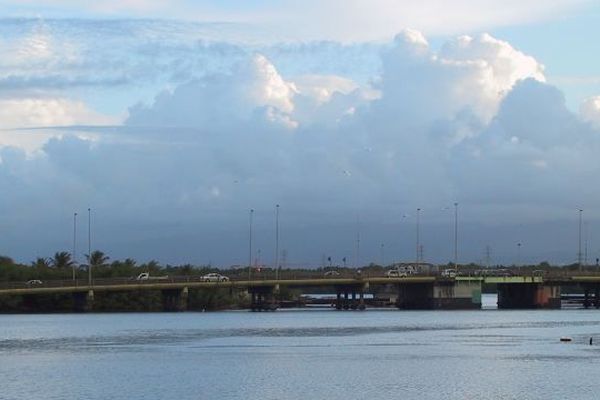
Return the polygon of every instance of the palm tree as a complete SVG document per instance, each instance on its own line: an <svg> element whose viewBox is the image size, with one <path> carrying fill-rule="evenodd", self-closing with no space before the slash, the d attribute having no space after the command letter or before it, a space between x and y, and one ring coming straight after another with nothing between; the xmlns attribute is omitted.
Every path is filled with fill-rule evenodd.
<svg viewBox="0 0 600 400"><path fill-rule="evenodd" d="M96 250L91 253L91 257L89 254L87 257L89 261L90 265L97 267L101 266L105 266L109 258L106 254L101 251L97 250Z"/></svg>
<svg viewBox="0 0 600 400"><path fill-rule="evenodd" d="M59 269L63 269L72 267L73 263L73 261L71 257L71 254L65 251L61 251L63 252L56 252L54 256L51 260L51 265L56 268Z"/></svg>
<svg viewBox="0 0 600 400"><path fill-rule="evenodd" d="M50 268L52 265L52 259L47 258L43 257L37 257L35 261L32 261L31 265L35 268L42 269Z"/></svg>

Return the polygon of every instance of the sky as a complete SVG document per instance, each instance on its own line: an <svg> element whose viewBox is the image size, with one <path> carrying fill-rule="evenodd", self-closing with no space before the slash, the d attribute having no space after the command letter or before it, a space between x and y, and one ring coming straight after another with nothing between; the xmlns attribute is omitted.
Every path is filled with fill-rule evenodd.
<svg viewBox="0 0 600 400"><path fill-rule="evenodd" d="M76 260L83 261L88 247L88 218L91 222L91 248L104 251L113 259L157 260L163 264L272 265L275 261L275 207L279 204L280 260L287 266L318 266L328 256L338 265L345 256L349 265L415 260L418 232L423 259L442 264L453 259L455 207L457 212L459 261L501 264L550 262L562 264L577 262L581 216L581 254L592 265L600 255L600 188L597 184L600 162L600 3L589 0L422 1L358 0L103 1L90 4L70 0L0 1L0 253L25 263L75 247ZM248 245L252 226L253 248Z"/></svg>

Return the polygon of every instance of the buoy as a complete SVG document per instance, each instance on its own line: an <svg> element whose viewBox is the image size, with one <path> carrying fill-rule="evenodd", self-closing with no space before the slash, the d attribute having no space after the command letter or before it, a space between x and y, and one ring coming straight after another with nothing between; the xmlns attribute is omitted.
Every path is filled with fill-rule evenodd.
<svg viewBox="0 0 600 400"><path fill-rule="evenodd" d="M562 342L571 342L572 340L572 338L568 337L561 337L560 340Z"/></svg>

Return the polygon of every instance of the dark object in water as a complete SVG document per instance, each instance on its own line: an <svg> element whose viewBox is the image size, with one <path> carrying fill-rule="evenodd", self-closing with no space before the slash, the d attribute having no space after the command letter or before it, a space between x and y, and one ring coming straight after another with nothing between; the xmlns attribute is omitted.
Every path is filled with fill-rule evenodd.
<svg viewBox="0 0 600 400"><path fill-rule="evenodd" d="M569 337L561 337L560 340L562 342L570 342L573 340Z"/></svg>

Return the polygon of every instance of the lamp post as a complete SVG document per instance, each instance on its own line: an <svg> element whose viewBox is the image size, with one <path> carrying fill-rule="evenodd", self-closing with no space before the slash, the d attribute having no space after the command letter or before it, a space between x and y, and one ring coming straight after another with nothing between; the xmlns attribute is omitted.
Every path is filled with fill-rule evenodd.
<svg viewBox="0 0 600 400"><path fill-rule="evenodd" d="M517 244L517 267L519 270L520 272L521 268L521 248L522 244L523 243L519 242Z"/></svg>
<svg viewBox="0 0 600 400"><path fill-rule="evenodd" d="M278 203L276 206L275 237L275 257L274 261L275 275L275 279L278 280L279 278L279 211L280 207Z"/></svg>
<svg viewBox="0 0 600 400"><path fill-rule="evenodd" d="M381 243L380 249L381 251L381 266L383 267L385 266L384 249L384 243Z"/></svg>
<svg viewBox="0 0 600 400"><path fill-rule="evenodd" d="M579 211L579 220L578 241L578 265L579 271L582 271L582 214L583 210L579 208L578 213Z"/></svg>
<svg viewBox="0 0 600 400"><path fill-rule="evenodd" d="M91 243L91 208L88 208L88 285L91 286L92 284L92 274Z"/></svg>
<svg viewBox="0 0 600 400"><path fill-rule="evenodd" d="M417 208L416 221L416 263L417 267L419 266L420 262L419 251L420 253L420 214L421 208Z"/></svg>
<svg viewBox="0 0 600 400"><path fill-rule="evenodd" d="M456 201L454 204L454 268L458 270L458 204Z"/></svg>
<svg viewBox="0 0 600 400"><path fill-rule="evenodd" d="M252 257L252 230L253 216L254 210L250 208L249 217L249 251L248 272L248 280L251 280Z"/></svg>
<svg viewBox="0 0 600 400"><path fill-rule="evenodd" d="M77 260L76 251L76 241L77 233L76 235L77 223L77 213L76 211L73 215L73 251L72 256L73 258L72 263L73 261L72 272L72 280L75 281L76 277L76 267L77 263L76 258Z"/></svg>

